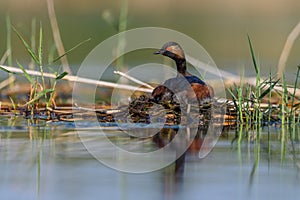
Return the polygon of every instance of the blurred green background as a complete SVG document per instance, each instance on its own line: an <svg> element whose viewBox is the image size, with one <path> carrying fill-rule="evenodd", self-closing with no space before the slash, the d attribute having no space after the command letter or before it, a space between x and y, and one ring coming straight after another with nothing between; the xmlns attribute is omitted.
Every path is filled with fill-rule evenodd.
<svg viewBox="0 0 300 200"><path fill-rule="evenodd" d="M246 35L249 33L261 64L263 73L269 73L270 69L276 71L276 66L287 36L300 19L300 1L294 0L266 0L262 1L256 0L187 0L183 1L173 0L154 0L150 1L140 0L128 0L128 12L127 29L148 26L164 27L176 30L188 35L200 43L209 53L219 68L236 73L244 66L250 74L254 71L251 65L251 59ZM118 0L107 1L101 0L54 0L57 18L63 42L66 51L87 38L93 38L90 42L85 44L71 53L68 57L71 66L78 66L92 49L103 40L117 33L117 29L103 19L103 14L109 14L112 18L113 23L117 23L120 13L122 1ZM31 32L31 22L33 18L42 22L45 32L45 50L50 49L54 44L48 17L46 0L0 0L0 56L6 51L6 31L5 16L9 15L14 26L29 40ZM13 33L13 61L19 60L23 62L29 62L29 57L17 37ZM297 64L300 64L300 43L298 39L293 48L288 61L288 72L295 73Z"/></svg>

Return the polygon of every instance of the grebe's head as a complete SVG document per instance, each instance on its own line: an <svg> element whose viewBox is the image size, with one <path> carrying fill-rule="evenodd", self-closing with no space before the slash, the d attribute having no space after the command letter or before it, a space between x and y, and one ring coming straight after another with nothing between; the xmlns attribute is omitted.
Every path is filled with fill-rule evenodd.
<svg viewBox="0 0 300 200"><path fill-rule="evenodd" d="M160 54L172 58L170 59L179 60L185 60L185 57L184 52L180 45L178 43L174 42L169 42L165 44L164 44L162 48L155 52L153 53L156 54Z"/></svg>

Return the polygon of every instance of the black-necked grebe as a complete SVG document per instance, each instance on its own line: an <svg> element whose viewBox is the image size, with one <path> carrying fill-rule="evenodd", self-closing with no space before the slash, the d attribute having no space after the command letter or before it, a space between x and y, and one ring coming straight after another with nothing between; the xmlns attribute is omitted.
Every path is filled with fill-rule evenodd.
<svg viewBox="0 0 300 200"><path fill-rule="evenodd" d="M153 90L152 95L154 99L158 102L162 100L167 99L175 93L177 94L181 93L184 95L186 99L193 100L198 100L198 102L202 102L205 99L210 99L214 96L214 92L211 86L208 85L198 77L191 74L187 71L186 60L185 55L183 50L178 43L174 42L169 42L164 44L162 48L153 53L156 54L160 54L168 57L174 60L176 64L177 68L177 76L173 78L166 80L163 84L158 86ZM189 88L193 89L188 91ZM183 94L182 92L187 92Z"/></svg>

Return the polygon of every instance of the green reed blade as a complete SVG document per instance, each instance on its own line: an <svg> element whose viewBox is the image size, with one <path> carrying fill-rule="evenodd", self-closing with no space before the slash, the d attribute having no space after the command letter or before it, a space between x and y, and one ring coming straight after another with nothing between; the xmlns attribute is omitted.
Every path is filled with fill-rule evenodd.
<svg viewBox="0 0 300 200"><path fill-rule="evenodd" d="M65 56L80 46L90 41L92 39L90 38L89 38L85 40L76 45L67 51L62 55L59 56L49 63L52 64L56 62L61 59L61 58Z"/></svg>
<svg viewBox="0 0 300 200"><path fill-rule="evenodd" d="M34 84L34 80L32 78L27 72L23 66L17 61L17 64L19 67L23 72L23 74L28 81L33 85Z"/></svg>
<svg viewBox="0 0 300 200"><path fill-rule="evenodd" d="M36 18L33 18L31 22L31 32L30 41L31 49L35 49L36 47L36 39L35 41L36 37ZM31 58L31 61L29 65L29 69L34 70L35 70L35 64L36 64L34 60L34 59Z"/></svg>
<svg viewBox="0 0 300 200"><path fill-rule="evenodd" d="M42 25L40 22L39 38L39 45L38 52L39 66L41 74L42 84L43 88L45 88L45 81L44 77L43 73L44 75L43 62L43 30Z"/></svg>
<svg viewBox="0 0 300 200"><path fill-rule="evenodd" d="M247 35L250 48L251 54L252 59L254 67L255 67L256 74L260 73L259 72L259 70L256 60L256 56L255 55L253 46L251 40L249 33L248 35Z"/></svg>
<svg viewBox="0 0 300 200"><path fill-rule="evenodd" d="M264 92L257 98L260 100L264 97L269 93L271 92L271 91L279 81L281 79L278 79L275 81L271 84L270 84L268 89L264 90Z"/></svg>
<svg viewBox="0 0 300 200"><path fill-rule="evenodd" d="M46 89L42 91L37 94L34 98L27 102L24 106L25 106L37 101L38 100L42 97L48 94L49 93L51 93L55 91L52 89Z"/></svg>
<svg viewBox="0 0 300 200"><path fill-rule="evenodd" d="M21 41L25 47L27 51L31 57L36 63L40 64L39 60L35 53L28 44L18 31L12 26L12 27L14 31L17 35L18 37Z"/></svg>
<svg viewBox="0 0 300 200"><path fill-rule="evenodd" d="M14 101L11 97L10 95L9 98L12 104L14 110L14 114L16 114L17 110L17 107Z"/></svg>
<svg viewBox="0 0 300 200"><path fill-rule="evenodd" d="M43 30L41 22L40 24L39 37L39 41L38 56L39 64L42 65L43 49Z"/></svg>
<svg viewBox="0 0 300 200"><path fill-rule="evenodd" d="M67 75L69 74L66 72L64 72L60 74L56 77L56 80L60 80Z"/></svg>
<svg viewBox="0 0 300 200"><path fill-rule="evenodd" d="M238 112L239 108L237 102L237 98L236 97L230 88L227 88L227 90L231 96L235 107Z"/></svg>
<svg viewBox="0 0 300 200"><path fill-rule="evenodd" d="M291 116L295 113L293 113L293 108L295 108L294 104L295 102L295 97L298 81L298 80L300 72L300 65L298 65L297 70L296 79L295 79L292 97L292 108L290 112L290 116Z"/></svg>

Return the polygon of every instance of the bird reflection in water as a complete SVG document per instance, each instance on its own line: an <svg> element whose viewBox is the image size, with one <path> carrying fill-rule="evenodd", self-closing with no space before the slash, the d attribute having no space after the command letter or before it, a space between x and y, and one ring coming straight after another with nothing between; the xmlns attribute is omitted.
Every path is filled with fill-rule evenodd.
<svg viewBox="0 0 300 200"><path fill-rule="evenodd" d="M152 95L154 102L162 105L166 102L173 102L173 104L180 103L180 109L179 114L182 118L189 119L194 119L193 128L190 128L187 124L185 133L181 134L178 128L164 128L157 134L153 136L153 142L161 149L167 145L171 144L176 154L176 161L170 166L166 168L165 180L166 192L175 189L171 186L181 180L183 176L186 154L191 153L199 152L201 148L204 138L208 130L208 125L211 118L211 111L210 107L207 109L195 111L190 113L188 106L192 105L198 108L206 104L211 105L210 104L214 95L214 91L212 87L208 85L198 77L191 74L187 71L186 61L184 52L181 46L175 42L169 42L164 44L162 48L153 53L155 54L159 54L170 58L175 61L177 68L177 76L173 78L166 80L163 84L158 86L153 90ZM197 120L200 115L205 116L198 122ZM178 137L178 133L180 138L176 141L175 137ZM177 121L181 124L182 120ZM175 179L170 179L170 176ZM170 108L169 107L164 106L166 108Z"/></svg>
<svg viewBox="0 0 300 200"><path fill-rule="evenodd" d="M177 68L177 76L169 79L155 88L150 96L143 95L132 99L128 108L129 118L131 122L149 124L155 123L164 124L163 128L158 133L149 135L147 130L134 132L134 138L142 135L145 139L147 136L151 137L153 144L159 149L165 148L176 154L176 158L173 163L163 169L165 186L165 192L168 193L176 189L177 182L182 182L186 156L189 154L198 154L201 150L204 138L207 134L211 118L214 91L212 87L196 76L189 73L187 69L185 56L183 50L179 44L175 42L168 42L160 49L154 53L168 57L175 61Z"/></svg>
<svg viewBox="0 0 300 200"><path fill-rule="evenodd" d="M197 128L190 128L188 127L181 130L179 134L179 128L163 128L160 132L153 136L152 140L155 145L159 148L163 148L167 145L172 145L172 151L173 149L176 153L176 160L173 164L173 166L168 166L171 167L175 166L174 170L174 174L179 176L180 177L184 170L184 166L185 158L186 154L192 154L192 155L196 154L200 151L203 141L208 129L207 126L200 126ZM178 141L173 141L175 137L179 137L175 139Z"/></svg>
<svg viewBox="0 0 300 200"><path fill-rule="evenodd" d="M164 128L152 138L153 143L159 148L162 148L166 146L171 144L173 148L172 148L177 154L177 159L170 165L161 170L162 176L162 180L164 187L162 188L163 192L166 196L166 199L173 199L176 195L176 193L180 191L182 186L184 182L184 176L185 164L186 158L190 158L198 154L200 150L205 136L207 132L208 128L203 126L199 126L198 128L185 128L180 131L179 129L175 128ZM184 140L182 135L189 135L190 132L196 135L190 135L190 137L185 137ZM177 139L182 141L180 142L174 142L173 139L178 136L180 137Z"/></svg>
<svg viewBox="0 0 300 200"><path fill-rule="evenodd" d="M176 105L176 103L180 105L180 109L179 113L181 117L186 116L185 119L197 119L198 115L201 114L205 116L202 120L206 120L203 126L195 122L199 126L196 135L190 139L191 145L186 145L185 142L179 142L174 145L175 151L180 153L183 155L177 155L177 159L175 163L175 174L182 172L184 168L185 152L182 152L182 147L189 146L189 151L199 151L201 147L203 136L206 135L207 129L207 122L209 122L211 112L210 109L201 112L198 110L191 114L187 105L192 105L196 107L211 101L214 95L214 91L212 87L208 85L198 77L193 75L187 71L187 68L185 54L183 49L177 42L166 42L159 50L154 52L154 54L162 55L171 59L176 63L177 75L176 77L166 80L163 84L156 87L151 94L154 102L162 105L166 108L170 108L170 106L166 106L164 102L171 102L171 104ZM178 132L178 129L164 128L152 138L159 148L162 148L171 142ZM187 128L187 133L189 132L190 128ZM182 120L177 121L181 124Z"/></svg>

